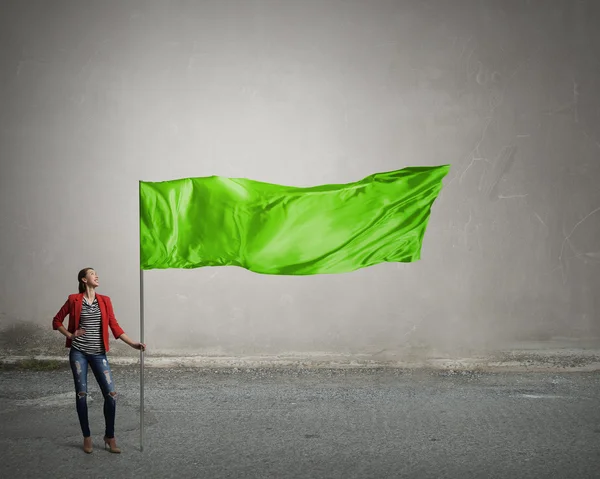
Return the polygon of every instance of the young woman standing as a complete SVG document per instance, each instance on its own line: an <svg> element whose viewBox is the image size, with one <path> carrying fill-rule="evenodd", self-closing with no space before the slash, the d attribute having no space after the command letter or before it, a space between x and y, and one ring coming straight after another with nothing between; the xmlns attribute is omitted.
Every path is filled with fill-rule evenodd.
<svg viewBox="0 0 600 479"><path fill-rule="evenodd" d="M66 338L66 347L70 348L69 359L74 379L76 395L76 408L84 440L83 450L87 453L92 453L92 440L88 421L87 398L87 381L88 365L90 366L104 397L104 407L105 427L104 444L114 453L120 453L114 435L114 430L116 407L116 393L112 374L106 354L109 350L108 328L110 328L115 338L122 340L134 349L145 350L145 344L131 340L124 332L116 320L110 298L96 293L95 289L99 286L98 276L93 268L84 268L78 273L79 293L70 295L53 319L52 328L61 332ZM69 315L68 328L63 327L64 318Z"/></svg>

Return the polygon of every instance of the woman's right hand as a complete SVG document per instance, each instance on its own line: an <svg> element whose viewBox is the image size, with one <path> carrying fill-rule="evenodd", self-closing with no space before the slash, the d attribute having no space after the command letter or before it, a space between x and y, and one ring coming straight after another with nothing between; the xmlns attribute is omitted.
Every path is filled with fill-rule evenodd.
<svg viewBox="0 0 600 479"><path fill-rule="evenodd" d="M79 337L85 334L85 329L77 329L73 335L72 334L72 338L77 337Z"/></svg>

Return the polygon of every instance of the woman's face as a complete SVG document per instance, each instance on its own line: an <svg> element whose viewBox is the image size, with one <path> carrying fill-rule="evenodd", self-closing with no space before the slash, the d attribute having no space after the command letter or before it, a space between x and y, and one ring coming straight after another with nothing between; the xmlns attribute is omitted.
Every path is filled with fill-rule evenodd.
<svg viewBox="0 0 600 479"><path fill-rule="evenodd" d="M95 270L91 269L89 270L88 270L84 279L84 282L91 287L98 287L99 283L98 279L98 275L96 274Z"/></svg>

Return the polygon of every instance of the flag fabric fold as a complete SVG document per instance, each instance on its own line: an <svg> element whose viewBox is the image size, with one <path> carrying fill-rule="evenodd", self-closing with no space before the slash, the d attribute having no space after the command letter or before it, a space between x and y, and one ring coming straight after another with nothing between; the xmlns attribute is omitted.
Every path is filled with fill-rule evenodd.
<svg viewBox="0 0 600 479"><path fill-rule="evenodd" d="M238 266L257 273L281 275L303 275L343 273L385 262L410 262L420 259L421 247L433 204L442 188L442 182L451 165L429 167L410 167L394 171L374 174L354 183L299 187L278 185L240 178L228 178L216 176L180 179L160 182L140 182L140 269L195 268L210 266Z"/></svg>

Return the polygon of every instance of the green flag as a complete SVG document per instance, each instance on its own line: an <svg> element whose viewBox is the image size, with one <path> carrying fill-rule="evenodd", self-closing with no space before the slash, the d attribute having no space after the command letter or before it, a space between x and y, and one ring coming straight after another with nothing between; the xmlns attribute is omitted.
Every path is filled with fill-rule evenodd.
<svg viewBox="0 0 600 479"><path fill-rule="evenodd" d="M411 262L419 259L422 241L430 214L430 210L442 187L442 180L449 171L449 165L430 167L410 167L395 171L375 174L354 183L301 187L284 186L245 179L214 176L158 182L140 182L140 260L142 269L195 268L206 266L239 266L257 273L283 275L305 275L348 272L384 262Z"/></svg>

